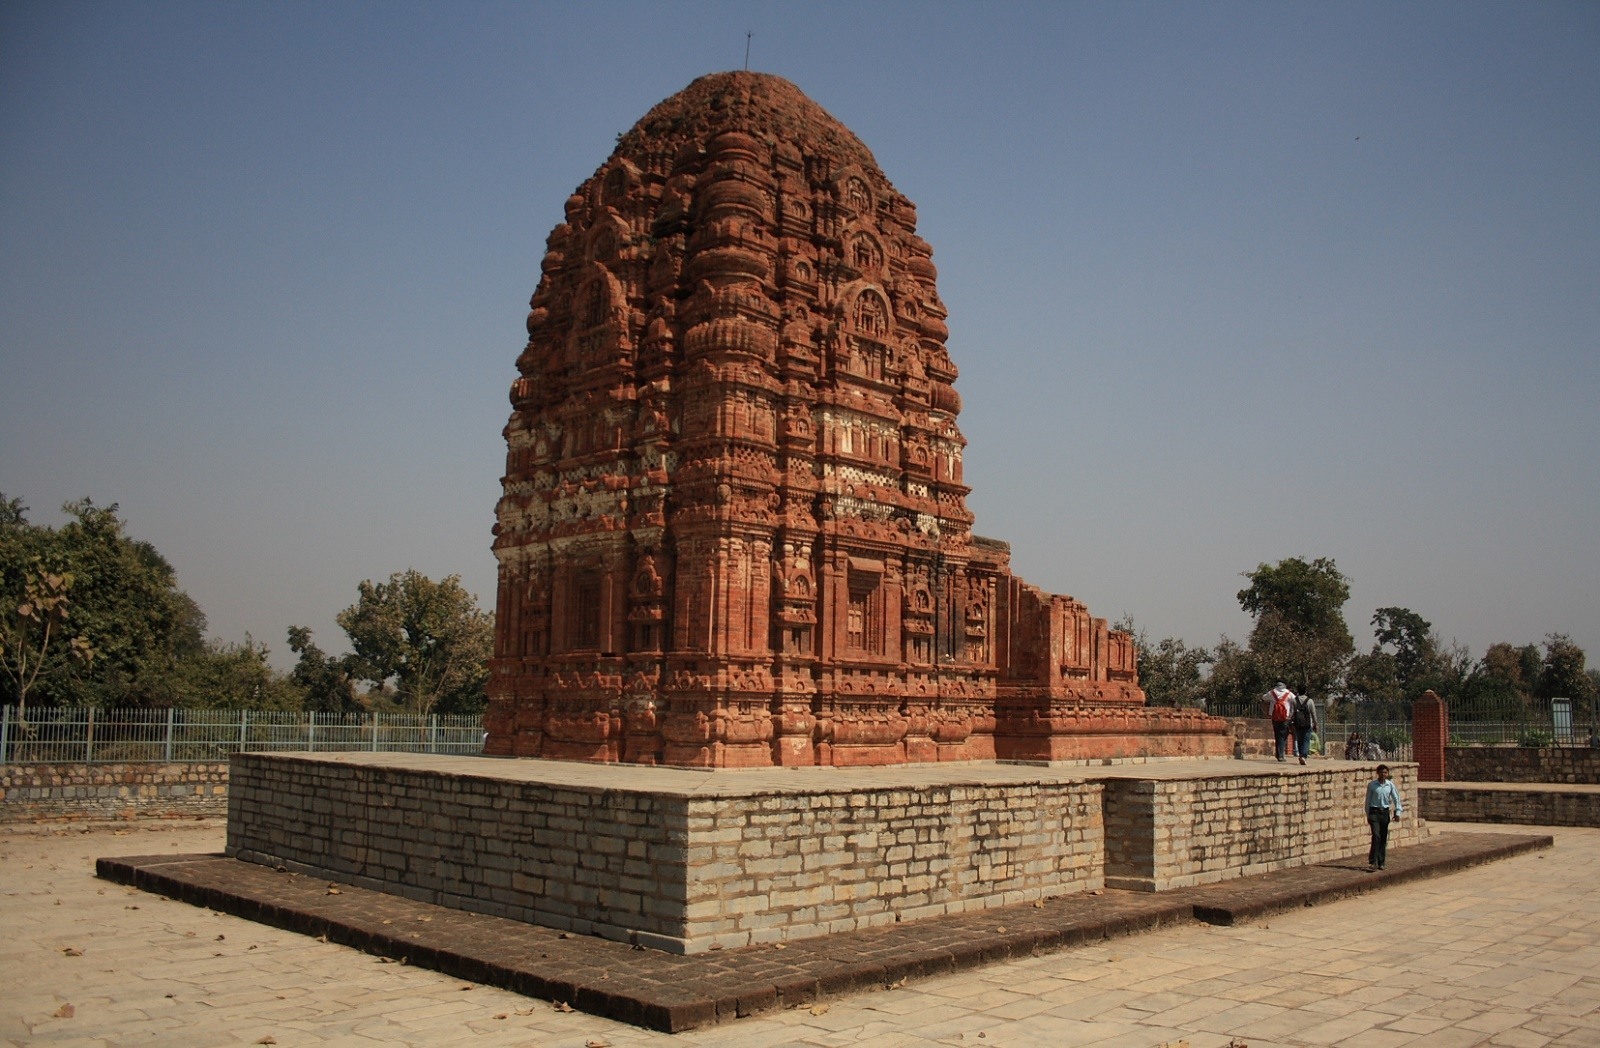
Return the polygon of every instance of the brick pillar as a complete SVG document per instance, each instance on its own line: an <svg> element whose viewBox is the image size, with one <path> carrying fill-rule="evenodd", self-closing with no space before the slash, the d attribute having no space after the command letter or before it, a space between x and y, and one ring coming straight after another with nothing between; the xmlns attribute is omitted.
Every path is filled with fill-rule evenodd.
<svg viewBox="0 0 1600 1048"><path fill-rule="evenodd" d="M1417 780L1425 782L1446 782L1445 749L1448 738L1448 716L1445 704L1432 690L1428 690L1415 702L1413 712L1413 755L1419 766Z"/></svg>

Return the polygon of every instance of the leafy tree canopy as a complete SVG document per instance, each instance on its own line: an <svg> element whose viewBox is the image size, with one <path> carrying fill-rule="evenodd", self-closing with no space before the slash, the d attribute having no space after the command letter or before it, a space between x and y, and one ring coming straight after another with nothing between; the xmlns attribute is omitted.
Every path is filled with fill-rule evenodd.
<svg viewBox="0 0 1600 1048"><path fill-rule="evenodd" d="M1205 701L1203 668L1211 663L1211 654L1206 648L1189 648L1183 640L1169 637L1151 644L1144 630L1136 627L1130 615L1125 617L1114 627L1128 632L1134 639L1140 685L1145 692L1148 704L1154 706L1203 706Z"/></svg>
<svg viewBox="0 0 1600 1048"><path fill-rule="evenodd" d="M71 519L59 528L31 525L19 500L0 498L0 592L8 630L14 632L19 613L29 606L28 589L49 576L69 581L59 616L59 645L46 646L30 699L50 705L169 705L181 699L181 662L205 653L204 616L196 603L177 587L174 569L152 545L127 537L116 506L98 507L88 498L62 507ZM3 681L5 702L21 698L12 680ZM74 649L93 657L75 656Z"/></svg>
<svg viewBox="0 0 1600 1048"><path fill-rule="evenodd" d="M335 617L355 649L345 665L352 676L381 687L392 683L397 704L417 714L478 712L486 705L485 685L493 632L492 616L478 608L475 598L462 587L458 574L436 582L414 570L393 574L386 583L361 582L358 601Z"/></svg>
<svg viewBox="0 0 1600 1048"><path fill-rule="evenodd" d="M1250 650L1263 676L1281 678L1298 692L1327 696L1341 680L1344 666L1354 647L1342 610L1349 597L1348 580L1338 570L1333 559L1321 558L1309 562L1296 556L1272 565L1261 563L1255 571L1244 574L1251 584L1236 595L1241 607L1257 619L1250 638Z"/></svg>
<svg viewBox="0 0 1600 1048"><path fill-rule="evenodd" d="M0 496L0 626L5 644L0 666L0 703L58 706L169 706L298 709L302 702L300 685L270 668L267 648L247 639L240 645L206 641L206 618L197 603L178 587L174 567L152 544L129 536L115 504L101 508L88 498L63 506L69 520L58 528L31 524L21 499Z"/></svg>

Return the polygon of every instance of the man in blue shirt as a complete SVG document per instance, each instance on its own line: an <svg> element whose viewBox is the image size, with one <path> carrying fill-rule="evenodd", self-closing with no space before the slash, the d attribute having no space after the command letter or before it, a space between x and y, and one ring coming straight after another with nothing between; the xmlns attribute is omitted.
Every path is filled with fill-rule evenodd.
<svg viewBox="0 0 1600 1048"><path fill-rule="evenodd" d="M1388 834L1391 818L1397 821L1404 810L1399 792L1390 778L1390 768L1386 765L1379 765L1376 770L1376 778L1367 785L1365 807L1371 833L1371 843L1369 848L1368 871L1381 870L1385 867Z"/></svg>

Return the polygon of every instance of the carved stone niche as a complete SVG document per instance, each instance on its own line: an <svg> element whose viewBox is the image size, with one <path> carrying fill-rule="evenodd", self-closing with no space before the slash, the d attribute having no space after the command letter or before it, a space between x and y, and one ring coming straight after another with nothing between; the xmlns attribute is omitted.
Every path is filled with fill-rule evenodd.
<svg viewBox="0 0 1600 1048"><path fill-rule="evenodd" d="M739 71L703 77L647 112L566 204L565 217L549 237L517 362L494 547L501 566L486 753L717 768L984 760L998 755L1112 757L1174 752L1232 753L1222 721L1105 717L1109 710L1143 710L1131 643L1072 599L1044 594L1011 575L1003 544L973 538L962 478L961 404L931 249L916 233L916 213L849 130L784 79Z"/></svg>

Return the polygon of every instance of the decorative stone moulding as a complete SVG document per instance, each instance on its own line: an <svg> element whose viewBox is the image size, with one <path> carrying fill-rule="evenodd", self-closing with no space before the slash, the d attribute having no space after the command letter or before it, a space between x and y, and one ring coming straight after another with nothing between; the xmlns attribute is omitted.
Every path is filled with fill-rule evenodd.
<svg viewBox="0 0 1600 1048"><path fill-rule="evenodd" d="M1191 711L1144 708L1131 639L1069 597L1046 594L1009 573L1009 546L972 534L948 331L929 245L916 235L916 212L851 132L782 78L735 71L703 77L655 107L618 141L615 152L567 201L564 221L550 233L511 392L507 463L494 535L499 574L487 754L722 768L988 760L1071 761L1231 754L1226 723Z"/></svg>

